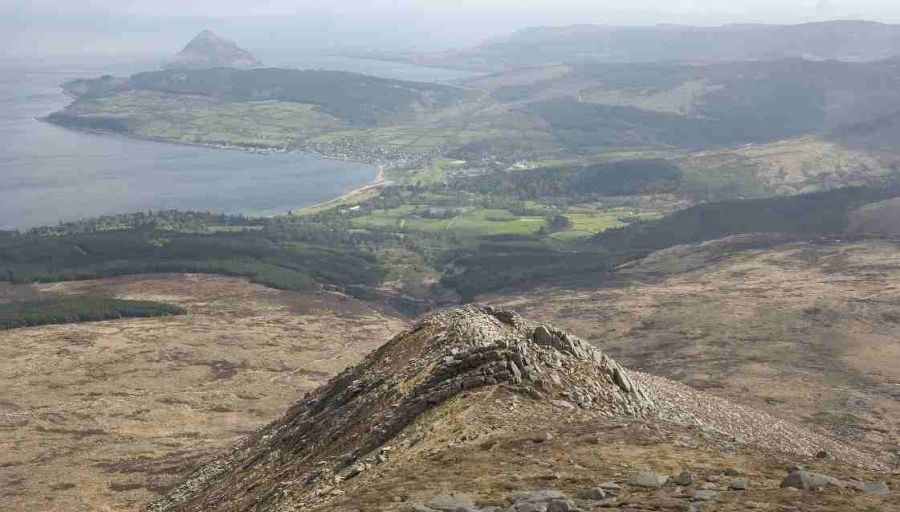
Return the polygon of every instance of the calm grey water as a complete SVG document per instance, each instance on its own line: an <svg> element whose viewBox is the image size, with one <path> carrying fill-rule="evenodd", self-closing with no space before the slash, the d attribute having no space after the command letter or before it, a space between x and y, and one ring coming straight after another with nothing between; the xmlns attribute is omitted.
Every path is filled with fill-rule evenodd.
<svg viewBox="0 0 900 512"><path fill-rule="evenodd" d="M64 106L70 100L59 91L59 84L72 78L96 76L104 73L125 74L153 68L149 66L70 67L31 65L27 68L0 64L0 229L19 229L106 214L174 208L258 215L270 215L333 198L372 181L376 173L375 167L364 164L332 161L305 155L260 155L134 140L121 137L80 133L34 120Z"/></svg>

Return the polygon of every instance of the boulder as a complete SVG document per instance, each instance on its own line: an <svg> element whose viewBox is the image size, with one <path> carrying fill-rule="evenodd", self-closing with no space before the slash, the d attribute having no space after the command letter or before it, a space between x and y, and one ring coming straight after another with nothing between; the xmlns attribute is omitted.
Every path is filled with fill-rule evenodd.
<svg viewBox="0 0 900 512"><path fill-rule="evenodd" d="M598 485L598 487L608 492L612 491L614 493L620 490L621 486L613 482L605 482Z"/></svg>
<svg viewBox="0 0 900 512"><path fill-rule="evenodd" d="M525 491L515 492L508 495L507 498L513 504L529 502L534 503L547 503L555 499L566 499L565 494L557 490L546 490L530 491Z"/></svg>
<svg viewBox="0 0 900 512"><path fill-rule="evenodd" d="M541 443L549 441L553 439L553 436L551 432L541 432L530 439L536 443Z"/></svg>
<svg viewBox="0 0 900 512"><path fill-rule="evenodd" d="M690 495L691 499L695 501L709 501L714 499L720 494L716 491L708 490L699 489L701 490L694 490Z"/></svg>
<svg viewBox="0 0 900 512"><path fill-rule="evenodd" d="M548 502L521 502L514 505L510 510L516 512L547 512Z"/></svg>
<svg viewBox="0 0 900 512"><path fill-rule="evenodd" d="M634 476L630 481L630 485L645 488L659 488L663 486L668 482L669 478L667 475L652 473L642 474Z"/></svg>
<svg viewBox="0 0 900 512"><path fill-rule="evenodd" d="M584 498L590 500L596 500L596 501L604 499L607 497L607 493L602 487L596 487L589 490L584 493Z"/></svg>
<svg viewBox="0 0 900 512"><path fill-rule="evenodd" d="M544 346L552 344L554 340L554 336L550 332L546 326L541 325L536 328L533 333L533 339L536 344Z"/></svg>
<svg viewBox="0 0 900 512"><path fill-rule="evenodd" d="M692 484L694 480L693 474L688 471L682 471L679 475L675 476L672 480L676 485L683 486L687 486Z"/></svg>
<svg viewBox="0 0 900 512"><path fill-rule="evenodd" d="M435 497L425 502L425 507L434 510L442 512L458 512L462 510L469 511L477 510L470 496L463 494L443 494Z"/></svg>
<svg viewBox="0 0 900 512"><path fill-rule="evenodd" d="M825 475L799 470L795 470L785 477L781 483L780 488L794 488L800 490L809 490L820 489L828 487L844 487L844 483L835 478Z"/></svg>
<svg viewBox="0 0 900 512"><path fill-rule="evenodd" d="M882 481L878 481L876 482L869 482L858 484L854 486L857 490L869 495L884 495L889 494L890 490L886 483Z"/></svg>
<svg viewBox="0 0 900 512"><path fill-rule="evenodd" d="M592 508L618 508L619 504L618 498L612 497L607 499L592 502Z"/></svg>
<svg viewBox="0 0 900 512"><path fill-rule="evenodd" d="M546 512L572 512L578 509L572 501L565 499L554 499L547 504Z"/></svg>

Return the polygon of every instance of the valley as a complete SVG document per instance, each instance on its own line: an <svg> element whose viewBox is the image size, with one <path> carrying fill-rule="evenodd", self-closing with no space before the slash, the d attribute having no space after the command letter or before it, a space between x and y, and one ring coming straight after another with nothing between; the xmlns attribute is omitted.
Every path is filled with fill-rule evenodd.
<svg viewBox="0 0 900 512"><path fill-rule="evenodd" d="M469 70L450 79L421 82L324 69L269 68L235 43L205 30L158 71L70 80L62 86L73 102L41 120L80 132L245 152L261 160L319 157L378 167L377 183L340 195L316 181L306 189L335 199L311 204L276 182L268 216L223 208L141 209L0 232L0 433L0 509L45 510L444 512L750 511L900 511L900 347L900 155L893 146L900 81L894 26L836 22L795 26L534 28L463 51L380 58ZM244 181L198 191L208 197L252 197L257 167L235 168ZM843 45L824 44L824 36L847 39ZM698 51L698 38L720 46Z"/></svg>

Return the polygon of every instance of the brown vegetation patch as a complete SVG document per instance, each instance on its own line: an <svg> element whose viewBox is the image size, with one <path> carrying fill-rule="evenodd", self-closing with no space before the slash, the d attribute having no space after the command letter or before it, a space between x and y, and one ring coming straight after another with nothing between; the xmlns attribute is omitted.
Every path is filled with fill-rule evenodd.
<svg viewBox="0 0 900 512"><path fill-rule="evenodd" d="M732 239L666 250L581 286L532 289L484 297L490 303L513 308L532 318L558 324L581 334L627 365L713 391L734 400L771 410L788 419L827 429L865 447L900 454L900 403L895 388L900 379L900 324L894 321L900 306L900 243L882 239L815 243L786 241L772 247L746 248L736 236L733 251L726 250Z"/></svg>
<svg viewBox="0 0 900 512"><path fill-rule="evenodd" d="M0 482L4 510L134 510L167 489L221 448L280 415L285 407L319 382L357 360L403 326L402 320L350 298L330 293L298 293L273 290L238 279L200 275L140 276L32 286L11 286L0 283L0 300L61 294L93 294L120 298L172 302L188 309L188 316L117 320L93 323L35 327L0 333L4 354L0 361ZM273 372L272 361L282 361L290 371ZM299 341L307 348L303 351L294 350Z"/></svg>

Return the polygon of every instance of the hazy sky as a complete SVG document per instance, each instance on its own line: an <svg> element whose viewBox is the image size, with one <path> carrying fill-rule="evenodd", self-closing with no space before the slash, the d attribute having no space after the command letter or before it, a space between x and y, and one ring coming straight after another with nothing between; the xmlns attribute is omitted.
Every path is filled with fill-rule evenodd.
<svg viewBox="0 0 900 512"><path fill-rule="evenodd" d="M717 22L742 20L730 16L751 16L759 20L774 21L780 19L789 22L810 18L822 13L842 17L861 16L877 18L900 13L900 7L895 0L631 0L626 2L597 0L331 0L260 0L250 2L239 0L4 0L13 10L50 13L113 13L207 16L267 16L302 15L311 12L342 14L361 13L393 15L491 13L520 14L524 11L551 15L572 21L583 20L582 16L588 15L596 22L603 22L609 16L622 16L624 21L630 15L643 15L645 23L662 22L664 14L687 15L696 19L698 23L718 18Z"/></svg>
<svg viewBox="0 0 900 512"><path fill-rule="evenodd" d="M178 49L194 32L207 27L237 40L250 49L289 44L299 49L318 50L323 48L436 49L471 43L526 26L583 23L639 25L670 23L710 25L729 23L794 23L832 19L861 19L900 23L900 0L471 0L71 0L0 0L0 55L131 53L164 54Z"/></svg>

